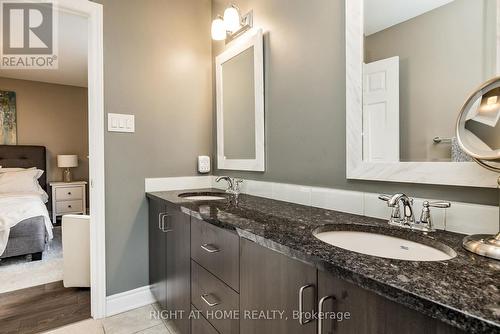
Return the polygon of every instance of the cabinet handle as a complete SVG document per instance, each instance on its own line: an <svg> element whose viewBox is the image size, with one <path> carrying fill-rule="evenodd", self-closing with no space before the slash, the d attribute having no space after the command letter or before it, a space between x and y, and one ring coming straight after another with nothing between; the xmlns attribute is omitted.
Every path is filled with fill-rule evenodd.
<svg viewBox="0 0 500 334"><path fill-rule="evenodd" d="M161 228L162 232L166 233L171 232L174 230L172 229L166 229L165 226L165 218L168 217L168 214L164 214L161 219Z"/></svg>
<svg viewBox="0 0 500 334"><path fill-rule="evenodd" d="M213 307L219 304L219 302L218 301L214 301L210 302L208 299L213 296L209 295L211 294L203 294L205 295L201 295L201 299L210 307ZM214 297L213 299L215 299Z"/></svg>
<svg viewBox="0 0 500 334"><path fill-rule="evenodd" d="M72 206L70 205L68 205L68 208L72 208Z"/></svg>
<svg viewBox="0 0 500 334"><path fill-rule="evenodd" d="M219 249L214 246L210 244L204 244L200 246L202 249L209 253L216 253L220 251L220 249Z"/></svg>
<svg viewBox="0 0 500 334"><path fill-rule="evenodd" d="M326 296L322 298L321 298L318 304L318 334L322 334L323 330L322 329L322 321L323 305L326 300L331 299L335 300L336 298L333 296Z"/></svg>
<svg viewBox="0 0 500 334"><path fill-rule="evenodd" d="M159 213L158 218L158 227L161 231L162 227L161 227L163 215L165 215L165 213Z"/></svg>
<svg viewBox="0 0 500 334"><path fill-rule="evenodd" d="M68 195L71 195L71 192L68 192Z"/></svg>
<svg viewBox="0 0 500 334"><path fill-rule="evenodd" d="M312 288L313 286L312 284L308 284L301 287L300 286L299 293L299 323L300 325L304 325L312 321L310 320L312 319L308 319L304 321L303 316L304 311L303 310L303 295L304 291L308 288Z"/></svg>

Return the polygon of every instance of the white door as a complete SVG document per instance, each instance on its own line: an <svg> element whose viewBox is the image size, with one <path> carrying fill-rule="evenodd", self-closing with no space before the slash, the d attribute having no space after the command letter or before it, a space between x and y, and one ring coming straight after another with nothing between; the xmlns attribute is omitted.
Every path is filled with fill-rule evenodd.
<svg viewBox="0 0 500 334"><path fill-rule="evenodd" d="M396 162L400 160L399 112L399 57L393 57L370 63L364 64L363 83L363 160L373 162Z"/></svg>

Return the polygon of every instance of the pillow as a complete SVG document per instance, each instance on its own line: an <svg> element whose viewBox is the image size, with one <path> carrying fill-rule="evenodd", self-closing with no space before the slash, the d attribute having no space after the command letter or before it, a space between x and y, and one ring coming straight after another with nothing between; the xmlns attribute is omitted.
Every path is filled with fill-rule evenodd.
<svg viewBox="0 0 500 334"><path fill-rule="evenodd" d="M36 167L26 168L2 168L0 165L0 174L10 172L15 172L31 170L37 170L37 168ZM44 171L42 170L38 170L38 174L37 179L41 177L43 175Z"/></svg>
<svg viewBox="0 0 500 334"><path fill-rule="evenodd" d="M44 190L41 187L38 181L38 179L44 172L35 168L18 171L0 173L0 193L35 193L39 194L42 198L45 203L48 199L48 196Z"/></svg>

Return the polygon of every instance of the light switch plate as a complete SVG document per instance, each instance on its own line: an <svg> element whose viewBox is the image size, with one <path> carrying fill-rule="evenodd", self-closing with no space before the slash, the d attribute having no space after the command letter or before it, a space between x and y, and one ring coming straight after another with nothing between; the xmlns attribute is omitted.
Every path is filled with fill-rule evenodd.
<svg viewBox="0 0 500 334"><path fill-rule="evenodd" d="M210 159L210 157L208 156L198 156L198 171L201 173L209 173L211 168Z"/></svg>
<svg viewBox="0 0 500 334"><path fill-rule="evenodd" d="M135 132L135 115L125 114L108 113L108 132L120 132L131 133Z"/></svg>

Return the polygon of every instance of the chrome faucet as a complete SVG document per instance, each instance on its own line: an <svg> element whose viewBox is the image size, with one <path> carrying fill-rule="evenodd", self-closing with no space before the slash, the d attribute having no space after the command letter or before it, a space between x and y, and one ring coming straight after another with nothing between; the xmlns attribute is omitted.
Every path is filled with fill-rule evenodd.
<svg viewBox="0 0 500 334"><path fill-rule="evenodd" d="M221 182L219 181L224 180L228 183L228 186L225 192L233 195L237 198L240 193L240 185L243 181L244 180L228 177L230 176L221 176L217 177L216 182Z"/></svg>
<svg viewBox="0 0 500 334"><path fill-rule="evenodd" d="M431 218L430 207L443 208L449 208L452 203L444 201L434 202L424 201L421 215L419 221L416 222L413 207L413 199L402 193L399 193L394 195L384 195L386 194L379 195L379 199L386 201L388 206L392 208L391 216L388 223L391 225L426 232L431 232L435 231Z"/></svg>
<svg viewBox="0 0 500 334"><path fill-rule="evenodd" d="M415 222L415 218L412 206L413 204L413 199L411 199L406 195L402 193L393 195L387 202L387 205L392 208L398 207L400 202L402 205L402 213L403 215L400 220L400 225L407 226L411 227Z"/></svg>

